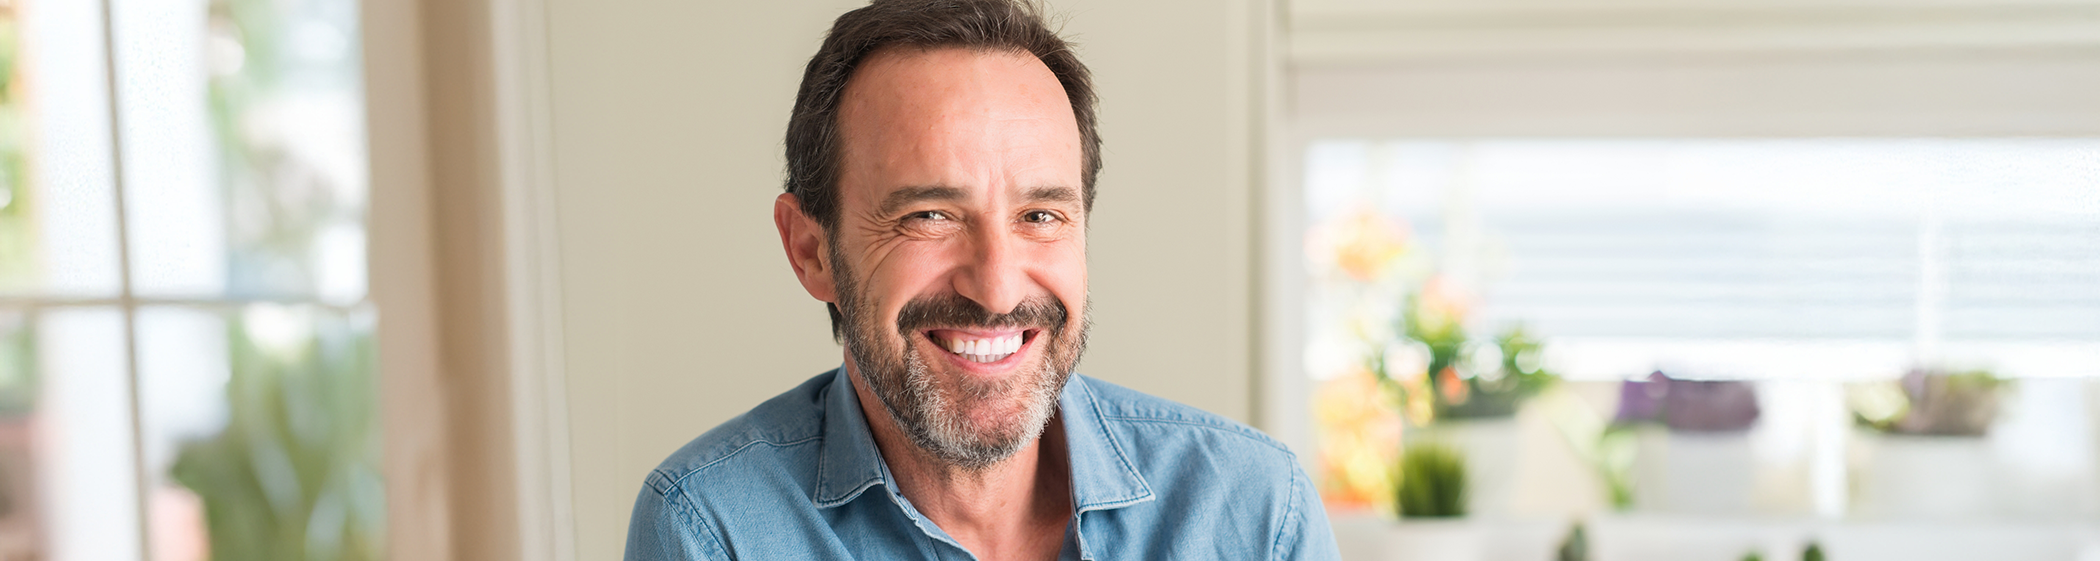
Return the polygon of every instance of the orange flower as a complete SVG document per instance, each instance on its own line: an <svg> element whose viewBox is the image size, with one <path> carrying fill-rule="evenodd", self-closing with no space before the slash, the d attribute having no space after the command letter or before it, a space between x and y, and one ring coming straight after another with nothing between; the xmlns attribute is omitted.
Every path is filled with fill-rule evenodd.
<svg viewBox="0 0 2100 561"><path fill-rule="evenodd" d="M1320 467L1320 487L1323 499L1329 508L1390 511L1394 494L1393 463L1400 445L1401 424L1373 373L1366 369L1321 383L1314 397Z"/></svg>
<svg viewBox="0 0 2100 561"><path fill-rule="evenodd" d="M1452 366L1446 366L1439 374L1437 384L1446 404L1457 405L1465 403L1469 398L1469 388L1465 381L1458 376L1456 368Z"/></svg>
<svg viewBox="0 0 2100 561"><path fill-rule="evenodd" d="M1333 259L1333 266L1359 282L1369 282L1383 275L1398 258L1407 252L1408 233L1405 227L1388 219L1373 209L1366 208L1338 218L1317 229L1308 239L1308 255Z"/></svg>
<svg viewBox="0 0 2100 561"><path fill-rule="evenodd" d="M1443 276L1439 275L1431 278L1423 284L1416 305L1416 313L1420 322L1427 328L1436 331L1461 324L1470 313L1473 305L1473 298L1469 293Z"/></svg>

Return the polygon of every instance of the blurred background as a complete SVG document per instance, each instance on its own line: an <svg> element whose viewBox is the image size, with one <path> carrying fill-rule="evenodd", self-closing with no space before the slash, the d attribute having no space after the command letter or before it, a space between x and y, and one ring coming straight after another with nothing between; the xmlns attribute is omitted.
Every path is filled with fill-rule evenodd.
<svg viewBox="0 0 2100 561"><path fill-rule="evenodd" d="M1082 372L1248 422L1288 443L1317 480L1347 559L1546 560L2100 560L2100 71L2100 0L1163 0L1048 3L1097 76L1105 157L1090 258L1096 329ZM783 264L768 215L781 178L781 135L803 64L847 0L716 2L645 0L0 0L0 560L608 559L621 554L629 508L646 472L684 441L843 360L820 311Z"/></svg>

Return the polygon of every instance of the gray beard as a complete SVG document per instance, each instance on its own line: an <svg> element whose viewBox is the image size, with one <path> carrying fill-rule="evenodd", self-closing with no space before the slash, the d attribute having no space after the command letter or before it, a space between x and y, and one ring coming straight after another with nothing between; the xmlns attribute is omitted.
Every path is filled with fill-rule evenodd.
<svg viewBox="0 0 2100 561"><path fill-rule="evenodd" d="M1055 411L1058 398L1084 350L1090 320L1083 315L1075 332L1062 322L1042 327L1035 341L1045 347L1042 359L1017 376L989 383L964 376L943 383L913 343L917 325L900 325L895 329L903 344L895 348L882 342L883 330L842 266L837 268L834 282L840 287L840 310L846 320L845 343L855 367L890 417L919 450L943 464L966 471L981 471L1007 459L1041 436ZM970 421L972 412L988 407L999 407L1009 403L1021 403L1021 411L986 427ZM957 295L945 303L950 311L963 306L976 306ZM978 320L999 321L977 307ZM982 325L981 321L945 325L951 327ZM1035 302L1021 305L1044 307L1059 304ZM900 314L900 324L918 314ZM833 264L844 263L835 257Z"/></svg>
<svg viewBox="0 0 2100 561"><path fill-rule="evenodd" d="M919 449L944 464L967 471L981 471L1007 459L1041 435L1054 412L1059 394L1069 377L1046 361L1020 377L992 382L965 379L957 380L951 391L944 391L918 352L907 343L899 369L892 364L874 364L873 353L853 352L854 362L888 414ZM1023 410L994 426L982 427L971 421L968 414L977 408L999 404L1003 397L1020 401Z"/></svg>

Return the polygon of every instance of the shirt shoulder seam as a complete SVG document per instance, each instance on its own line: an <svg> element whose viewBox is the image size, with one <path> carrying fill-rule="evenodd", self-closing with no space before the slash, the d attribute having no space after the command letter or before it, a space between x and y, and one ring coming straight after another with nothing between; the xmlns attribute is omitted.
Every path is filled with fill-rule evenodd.
<svg viewBox="0 0 2100 561"><path fill-rule="evenodd" d="M1257 434L1250 434L1248 430L1228 425L1221 425L1217 423L1195 420L1126 416L1104 415L1105 419L1134 422L1170 424L1189 426L1238 436L1281 452L1290 457L1295 457L1294 453L1287 448L1267 437Z"/></svg>
<svg viewBox="0 0 2100 561"><path fill-rule="evenodd" d="M667 476L675 475L675 477L669 477L672 487L682 489L684 481L693 474L703 471L734 458L753 446L762 444L775 448L786 448L821 440L823 435L819 434L793 440L778 442L762 439L754 439L721 456L696 467L685 470L681 473L670 472L660 469L656 471Z"/></svg>
<svg viewBox="0 0 2100 561"><path fill-rule="evenodd" d="M1280 520L1280 526L1276 529L1274 542L1272 544L1270 558L1279 560L1283 558L1282 551L1286 538L1301 526L1294 519L1301 515L1298 511L1301 496L1299 492L1302 483L1300 470L1292 470L1291 484L1287 491L1286 510L1285 516Z"/></svg>
<svg viewBox="0 0 2100 561"><path fill-rule="evenodd" d="M668 488L656 490L661 500L685 519L699 526L700 534L705 536L714 553L724 558L728 557L727 551L716 531L692 502L690 497L678 483L674 482Z"/></svg>

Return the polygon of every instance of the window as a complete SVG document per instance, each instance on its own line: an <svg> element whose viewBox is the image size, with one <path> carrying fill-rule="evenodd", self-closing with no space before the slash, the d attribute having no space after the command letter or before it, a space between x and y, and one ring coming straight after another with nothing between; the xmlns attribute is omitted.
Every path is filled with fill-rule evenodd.
<svg viewBox="0 0 2100 561"><path fill-rule="evenodd" d="M366 297L366 159L357 2L350 0L223 0L183 2L108 0L108 4L33 0L0 5L0 241L0 558L201 560L206 559L373 559L382 555L385 515L380 477L373 328L377 312Z"/></svg>
<svg viewBox="0 0 2100 561"><path fill-rule="evenodd" d="M2091 378L2100 371L2100 141L2087 138L1429 139L1311 141L1304 150L1304 369L1311 381L1319 476L1331 507L1346 512L1406 510L1409 445L1451 445L1465 458L1470 512L1523 536L1561 533L1520 529L1542 517L1584 516L1631 559L1715 554L1714 545L1780 551L1820 538L1867 559L1928 545L1943 556L1991 542L1992 524L2017 519L2021 540L2067 551L2080 547L2074 522L2096 512ZM1892 400L1910 416L1962 408L1962 421L1937 428L1895 427L1879 409ZM1993 396L1962 406L1921 397L1929 385L1942 395ZM1974 379L1989 386L1971 395L1945 389ZM1636 395L1656 390L1704 397L1689 401ZM1745 542L1786 535L1784 548ZM1538 372L1556 381L1527 386Z"/></svg>

